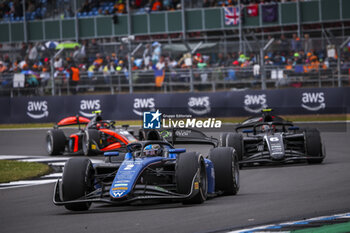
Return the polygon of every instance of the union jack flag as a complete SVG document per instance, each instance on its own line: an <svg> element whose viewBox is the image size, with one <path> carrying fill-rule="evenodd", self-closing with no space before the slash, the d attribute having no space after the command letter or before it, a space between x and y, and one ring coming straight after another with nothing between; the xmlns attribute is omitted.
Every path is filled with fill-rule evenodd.
<svg viewBox="0 0 350 233"><path fill-rule="evenodd" d="M237 25L240 21L240 14L239 7L224 7L225 15L225 24L228 25Z"/></svg>

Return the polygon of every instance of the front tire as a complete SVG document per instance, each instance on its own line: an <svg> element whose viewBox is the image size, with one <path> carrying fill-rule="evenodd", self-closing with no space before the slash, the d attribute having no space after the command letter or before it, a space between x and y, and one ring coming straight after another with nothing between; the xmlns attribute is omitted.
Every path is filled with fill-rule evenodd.
<svg viewBox="0 0 350 233"><path fill-rule="evenodd" d="M307 155L311 156L316 158L310 159L306 161L310 164L318 164L323 162L323 151L320 133L318 129L314 128L307 128L309 129L305 129L304 133L305 137L305 147Z"/></svg>
<svg viewBox="0 0 350 233"><path fill-rule="evenodd" d="M183 201L183 204L199 204L204 202L207 198L208 183L206 171L205 164L203 156L196 152L188 152L190 153L185 153L178 155L177 159L176 168L176 174L175 172L177 187L177 192L181 194L189 194L192 189L198 193L193 196L187 200Z"/></svg>
<svg viewBox="0 0 350 233"><path fill-rule="evenodd" d="M94 174L94 170L92 166L92 162L86 158L71 158L66 162L62 178L62 189L63 201L70 201L78 199L85 196L93 190L93 184L94 180L93 176ZM86 202L82 203L76 203L66 204L65 207L66 209L74 211L81 211L88 210L91 205L91 202Z"/></svg>
<svg viewBox="0 0 350 233"><path fill-rule="evenodd" d="M61 155L64 153L66 144L66 138L64 132L60 129L52 129L47 132L46 139L46 145L47 151L49 155Z"/></svg>
<svg viewBox="0 0 350 233"><path fill-rule="evenodd" d="M229 147L219 147L211 150L209 155L209 159L213 162L214 166L215 174L215 189L217 192L220 191L227 195L236 195L238 192L240 187L239 172L239 168L237 156L236 152L233 148Z"/></svg>

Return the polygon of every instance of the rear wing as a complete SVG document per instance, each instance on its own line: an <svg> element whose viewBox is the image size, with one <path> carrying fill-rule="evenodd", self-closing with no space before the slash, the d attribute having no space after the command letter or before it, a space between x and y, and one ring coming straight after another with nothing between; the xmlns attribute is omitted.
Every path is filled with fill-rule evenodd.
<svg viewBox="0 0 350 233"><path fill-rule="evenodd" d="M219 143L218 139L211 137L208 136L202 132L201 131L189 128L171 128L173 129L159 130L160 135L166 140L174 145L177 144L208 144L214 146L212 147L217 147Z"/></svg>
<svg viewBox="0 0 350 233"><path fill-rule="evenodd" d="M58 122L55 126L55 128L68 126L77 125L78 125L80 129L80 125L87 125L90 121L90 119L80 116L76 115L78 116L73 116L67 117Z"/></svg>
<svg viewBox="0 0 350 233"><path fill-rule="evenodd" d="M257 130L257 128L264 125L275 126L282 126L283 131L285 131L285 126L294 126L292 122L286 121L274 121L270 122L257 122L249 124L242 124L238 125L235 129L236 132L239 132L239 130L244 129L252 129L253 133L256 134Z"/></svg>

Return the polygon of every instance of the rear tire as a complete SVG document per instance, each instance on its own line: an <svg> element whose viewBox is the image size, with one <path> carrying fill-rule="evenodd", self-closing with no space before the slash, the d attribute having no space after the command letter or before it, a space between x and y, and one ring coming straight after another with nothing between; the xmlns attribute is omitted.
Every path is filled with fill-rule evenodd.
<svg viewBox="0 0 350 233"><path fill-rule="evenodd" d="M91 147L95 146L93 145L98 146L99 138L99 132L98 130L90 129L85 131L83 136L82 145L83 152L85 156L93 156L98 154L97 150L95 150Z"/></svg>
<svg viewBox="0 0 350 233"><path fill-rule="evenodd" d="M49 155L61 155L64 153L66 144L66 138L64 132L60 129L51 129L53 130L49 130L47 133L46 139L47 151Z"/></svg>
<svg viewBox="0 0 350 233"><path fill-rule="evenodd" d="M195 152L188 152L190 153L185 153L178 155L177 159L175 177L176 175L177 192L181 194L189 194L193 188L195 192L198 188L198 193L194 196L187 200L183 201L183 204L199 204L204 202L207 198L208 183L204 159L199 153ZM194 183L192 184L194 177L199 169L199 172L196 177Z"/></svg>
<svg viewBox="0 0 350 233"><path fill-rule="evenodd" d="M63 201L68 201L75 200L82 197L94 190L93 186L94 178L93 179L94 172L91 161L86 158L72 158L67 161L65 165L63 174L62 179L62 189ZM82 203L76 203L66 204L65 207L66 209L74 211L81 211L88 210L91 205L91 202L86 202Z"/></svg>
<svg viewBox="0 0 350 233"><path fill-rule="evenodd" d="M211 150L209 155L209 159L213 162L214 166L215 174L215 190L224 192L224 194L229 195L236 195L239 190L240 186L239 175L239 168L238 161L236 153L234 149L230 147L219 147Z"/></svg>
<svg viewBox="0 0 350 233"><path fill-rule="evenodd" d="M229 147L233 147L235 150L237 154L238 161L242 161L243 157L243 138L242 134L234 133L229 133L226 138L226 146Z"/></svg>
<svg viewBox="0 0 350 233"><path fill-rule="evenodd" d="M228 133L221 133L219 139L219 146L224 147L226 146L226 138Z"/></svg>
<svg viewBox="0 0 350 233"><path fill-rule="evenodd" d="M308 128L304 130L306 152L308 156L316 157L315 159L309 159L306 161L310 164L317 164L322 163L324 158L322 158L323 157L323 151L320 133L318 129L314 128ZM321 157L321 158L316 158L319 157Z"/></svg>

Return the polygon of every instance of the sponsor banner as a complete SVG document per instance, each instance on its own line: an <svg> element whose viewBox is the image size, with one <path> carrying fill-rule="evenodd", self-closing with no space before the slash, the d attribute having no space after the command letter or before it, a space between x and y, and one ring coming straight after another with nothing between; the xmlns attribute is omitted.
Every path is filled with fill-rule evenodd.
<svg viewBox="0 0 350 233"><path fill-rule="evenodd" d="M84 96L75 96L74 98L66 97L65 102L66 111L67 113L71 113L73 115L79 115L88 118L92 118L95 114L91 113L94 111L101 110L103 114L103 118L105 115L107 118L111 117L115 114L114 111L115 107L114 107L117 103L116 97L112 96L105 95L91 96L88 95Z"/></svg>
<svg viewBox="0 0 350 233"><path fill-rule="evenodd" d="M10 115L12 123L29 123L50 122L54 122L58 119L62 118L66 116L65 107L65 103L64 98L60 97L55 97L50 96L46 97L30 97L32 98L20 97L12 98L10 102L11 107L10 111L11 115Z"/></svg>
<svg viewBox="0 0 350 233"><path fill-rule="evenodd" d="M0 98L0 104L1 108L0 113L0 123L12 123L11 116L11 109L10 98Z"/></svg>
<svg viewBox="0 0 350 233"><path fill-rule="evenodd" d="M291 92L285 94L285 101L282 106L284 105L286 114L333 114L346 113L346 106L350 104L350 102L346 99L345 95L348 89L344 88L328 88L330 89L322 88L314 88L310 89L296 89Z"/></svg>
<svg viewBox="0 0 350 233"><path fill-rule="evenodd" d="M142 120L143 118L143 112L153 112L157 109L167 108L165 107L171 106L171 100L175 96L172 94L125 94L117 96L117 103L115 107L116 116L118 120L131 120L129 119Z"/></svg>
<svg viewBox="0 0 350 233"><path fill-rule="evenodd" d="M272 90L250 90L225 92L195 93L144 94L97 95L71 96L51 97L53 96L37 97L6 97L0 98L1 109L0 114L0 123L56 122L67 116L74 116L78 114L89 118L93 116L92 112L96 110L102 110L102 115L104 119L122 120L143 120L143 112L154 112L158 109L163 115L170 115L172 119L175 114L186 117L190 117L199 119L206 118L244 116L248 116L261 113L261 109L268 107L274 109L276 114L288 115L307 114L339 114L350 112L350 88L346 87L343 88L307 88Z"/></svg>

